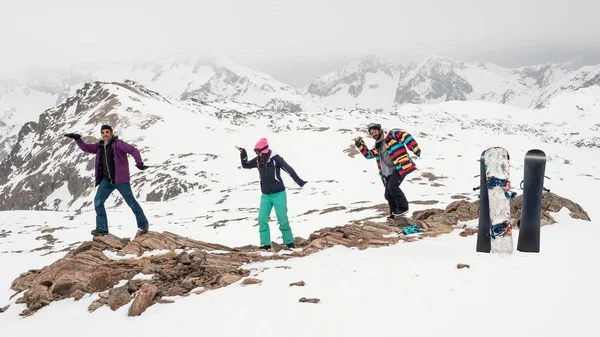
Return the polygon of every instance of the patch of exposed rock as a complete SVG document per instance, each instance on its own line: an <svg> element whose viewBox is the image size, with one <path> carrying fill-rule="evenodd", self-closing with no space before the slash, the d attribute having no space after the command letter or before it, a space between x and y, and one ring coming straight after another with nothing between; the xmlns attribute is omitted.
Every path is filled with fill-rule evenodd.
<svg viewBox="0 0 600 337"><path fill-rule="evenodd" d="M13 281L10 288L20 295L16 302L28 305L21 315L30 315L52 302L67 298L81 299L87 294L99 293L101 297L90 305L89 310L93 311L105 305L115 310L131 302L128 314L133 316L142 314L148 306L158 303L167 303L161 298L167 296L186 296L192 293L197 294L229 285L244 279L244 284L251 284L255 280L248 277L251 271L241 268L247 263L303 257L336 245L362 249L386 246L402 241L414 241L424 237L435 236L453 231L458 222L478 219L479 201L471 202L461 200L450 203L445 209L430 209L414 212L413 218L401 218L392 223L384 223L367 220L342 226L323 228L310 235L308 239L295 238L295 249L286 254L265 254L254 245L235 248L195 240L167 232L149 232L132 240L119 238L113 235L94 238L69 251L64 257L41 269L28 270ZM566 206L573 218L589 220L587 213L576 203L553 194L547 194L542 203L543 220L554 222L547 212L556 212ZM402 234L403 227L414 223L422 230L417 236L406 236ZM516 219L520 214L520 198L511 200L512 214ZM272 247L275 253L288 248L273 242ZM226 253L212 254L215 249ZM469 233L465 230L465 236L474 234L476 230ZM138 279L137 275L142 274L146 276Z"/></svg>

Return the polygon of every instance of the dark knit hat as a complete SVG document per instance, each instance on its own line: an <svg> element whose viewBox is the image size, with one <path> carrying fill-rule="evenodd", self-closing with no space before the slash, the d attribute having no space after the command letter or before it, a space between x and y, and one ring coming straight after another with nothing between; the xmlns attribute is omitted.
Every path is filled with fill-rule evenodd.
<svg viewBox="0 0 600 337"><path fill-rule="evenodd" d="M381 129L382 129L380 124L376 123L370 123L368 126L368 131L372 130L370 129L375 129L381 131Z"/></svg>
<svg viewBox="0 0 600 337"><path fill-rule="evenodd" d="M113 130L111 126L106 124L104 124L103 126L102 124L101 131L107 129L111 131L112 132Z"/></svg>

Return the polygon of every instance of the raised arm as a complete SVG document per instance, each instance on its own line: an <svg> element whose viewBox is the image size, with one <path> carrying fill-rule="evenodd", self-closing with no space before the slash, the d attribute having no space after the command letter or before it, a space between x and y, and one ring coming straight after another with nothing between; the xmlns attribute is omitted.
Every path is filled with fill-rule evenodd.
<svg viewBox="0 0 600 337"><path fill-rule="evenodd" d="M361 153L366 159L371 159L375 158L377 154L376 150L372 149L368 149L362 138L357 138L359 139L355 140L355 144L358 149Z"/></svg>
<svg viewBox="0 0 600 337"><path fill-rule="evenodd" d="M256 168L257 166L257 158L253 158L252 160L248 161L247 158L247 153L245 149L240 149L240 153L241 163L242 167L246 169Z"/></svg>
<svg viewBox="0 0 600 337"><path fill-rule="evenodd" d="M88 153L96 154L99 146L96 142L91 144L86 143L82 140L80 135L74 134L68 134L67 137L75 139L76 143L81 150ZM71 135L70 137L68 136Z"/></svg>
<svg viewBox="0 0 600 337"><path fill-rule="evenodd" d="M302 187L302 186L307 183L299 177L295 171L281 156L277 155L273 159L278 166L282 168L285 172L287 172L298 185Z"/></svg>

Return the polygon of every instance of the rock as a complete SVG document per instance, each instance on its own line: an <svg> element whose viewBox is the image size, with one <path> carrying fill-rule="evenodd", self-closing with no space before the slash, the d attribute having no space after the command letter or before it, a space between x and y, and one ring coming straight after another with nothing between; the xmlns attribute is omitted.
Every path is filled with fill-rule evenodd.
<svg viewBox="0 0 600 337"><path fill-rule="evenodd" d="M126 285L121 287L111 289L108 294L108 304L110 308L114 311L121 307L121 306L125 305L131 301L131 296Z"/></svg>
<svg viewBox="0 0 600 337"><path fill-rule="evenodd" d="M277 266L274 268L281 269L291 269L291 267L287 266Z"/></svg>
<svg viewBox="0 0 600 337"><path fill-rule="evenodd" d="M190 265L191 263L190 257L188 253L186 252L182 252L178 257L179 264L180 263L184 265Z"/></svg>
<svg viewBox="0 0 600 337"><path fill-rule="evenodd" d="M305 282L303 281L299 281L297 282L288 284L291 286L289 287L294 286L301 286L299 287L305 286Z"/></svg>
<svg viewBox="0 0 600 337"><path fill-rule="evenodd" d="M262 283L262 280L261 280L254 278L246 278L242 283L242 285L250 285Z"/></svg>
<svg viewBox="0 0 600 337"><path fill-rule="evenodd" d="M412 213L412 218L416 220L424 220L428 219L434 215L439 214L445 212L441 209L428 209L426 210L416 211Z"/></svg>
<svg viewBox="0 0 600 337"><path fill-rule="evenodd" d="M151 304L157 292L157 287L154 285L148 283L144 283L141 288L130 307L128 312L128 316L138 316L142 314Z"/></svg>
<svg viewBox="0 0 600 337"><path fill-rule="evenodd" d="M477 234L478 230L477 228L465 228L459 235L463 237L466 237L472 235Z"/></svg>
<svg viewBox="0 0 600 337"><path fill-rule="evenodd" d="M159 299L155 302L157 303L164 304L168 304L175 303L175 301L171 300L163 299Z"/></svg>
<svg viewBox="0 0 600 337"><path fill-rule="evenodd" d="M195 288L196 286L196 281L200 280L198 278L188 277L181 282L181 287L182 287L188 291L189 291Z"/></svg>
<svg viewBox="0 0 600 337"><path fill-rule="evenodd" d="M29 309L33 311L37 310L50 303L53 299L53 295L46 286L42 285L37 285L26 291L23 297L23 303L25 303Z"/></svg>
<svg viewBox="0 0 600 337"><path fill-rule="evenodd" d="M78 301L81 299L85 296L85 292L84 292L81 290L77 290L71 294L71 297Z"/></svg>
<svg viewBox="0 0 600 337"><path fill-rule="evenodd" d="M88 311L91 312L92 312L103 306L108 303L107 302L106 299L98 299L91 303L88 307Z"/></svg>
<svg viewBox="0 0 600 337"><path fill-rule="evenodd" d="M235 274L223 274L225 275L221 275L218 281L218 284L221 286L225 286L236 282L242 278L242 276Z"/></svg>
<svg viewBox="0 0 600 337"><path fill-rule="evenodd" d="M470 265L466 264L464 264L458 263L457 265L457 269L470 268Z"/></svg>
<svg viewBox="0 0 600 337"><path fill-rule="evenodd" d="M321 300L317 298L307 298L303 297L299 299L299 302L304 303L315 303L315 304L319 302Z"/></svg>
<svg viewBox="0 0 600 337"><path fill-rule="evenodd" d="M189 292L189 290L185 288L179 286L175 286L170 288L167 290L167 296L180 296L184 295Z"/></svg>
<svg viewBox="0 0 600 337"><path fill-rule="evenodd" d="M4 307L0 308L0 313L4 313L10 306L11 305L7 305Z"/></svg>
<svg viewBox="0 0 600 337"><path fill-rule="evenodd" d="M131 293L132 293L136 292L139 288L142 282L138 280L129 280L127 283L128 292Z"/></svg>

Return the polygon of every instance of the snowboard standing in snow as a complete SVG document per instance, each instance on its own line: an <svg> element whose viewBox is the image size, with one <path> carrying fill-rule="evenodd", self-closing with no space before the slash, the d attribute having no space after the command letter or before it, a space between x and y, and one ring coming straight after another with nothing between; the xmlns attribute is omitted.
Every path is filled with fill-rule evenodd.
<svg viewBox="0 0 600 337"><path fill-rule="evenodd" d="M477 240L476 251L490 253L490 226L491 228L490 220L489 205L488 192L486 186L486 169L484 157L485 151L481 153L480 162L480 184L479 188L480 192L479 200L480 198L479 218ZM477 188L474 188L475 191Z"/></svg>
<svg viewBox="0 0 600 337"><path fill-rule="evenodd" d="M545 172L546 158L545 153L540 150L534 149L526 152L524 163L524 176L522 213L520 221L517 250L523 252L539 252L540 248L541 205Z"/></svg>
<svg viewBox="0 0 600 337"><path fill-rule="evenodd" d="M511 187L509 170L510 158L508 151L500 147L493 147L484 151L481 158L482 162L481 168L486 171L482 175L481 182L485 185L481 187L482 193L479 224L483 226L478 229L478 234L481 238L478 237L477 251L488 251L494 253L513 253L512 226L510 216L510 198L514 198L515 194L509 192ZM489 242L489 251L487 248L484 241ZM485 209L487 203L487 213ZM489 239L485 237L489 234Z"/></svg>

